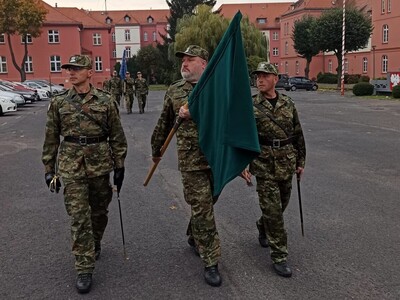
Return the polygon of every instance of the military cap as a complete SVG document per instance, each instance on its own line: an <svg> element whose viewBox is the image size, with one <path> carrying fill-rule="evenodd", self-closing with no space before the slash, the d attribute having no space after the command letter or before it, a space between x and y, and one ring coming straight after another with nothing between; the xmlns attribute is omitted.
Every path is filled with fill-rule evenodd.
<svg viewBox="0 0 400 300"><path fill-rule="evenodd" d="M186 55L189 56L196 57L196 56L208 61L209 55L209 53L204 49L199 46L195 45L191 45L187 47L187 48L184 52L180 51L177 51L175 54L176 57L181 58Z"/></svg>
<svg viewBox="0 0 400 300"><path fill-rule="evenodd" d="M260 62L258 65L256 70L252 72L252 74L263 73L278 75L278 71L276 67L272 64L267 62Z"/></svg>
<svg viewBox="0 0 400 300"><path fill-rule="evenodd" d="M91 58L87 55L74 55L70 57L69 62L62 65L61 68L67 68L73 66L85 68L89 68L88 69L92 68L92 62Z"/></svg>

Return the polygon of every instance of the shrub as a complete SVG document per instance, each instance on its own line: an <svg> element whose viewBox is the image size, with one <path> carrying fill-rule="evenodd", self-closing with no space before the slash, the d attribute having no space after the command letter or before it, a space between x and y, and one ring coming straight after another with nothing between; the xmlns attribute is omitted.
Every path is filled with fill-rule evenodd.
<svg viewBox="0 0 400 300"><path fill-rule="evenodd" d="M357 96L359 96L372 95L374 90L374 85L371 84L366 82L362 82L355 84L353 87L353 94Z"/></svg>
<svg viewBox="0 0 400 300"><path fill-rule="evenodd" d="M347 84L354 84L358 83L361 76L360 74L345 74L344 79L344 83Z"/></svg>
<svg viewBox="0 0 400 300"><path fill-rule="evenodd" d="M370 77L366 75L362 75L364 76L361 76L359 82L370 82Z"/></svg>
<svg viewBox="0 0 400 300"><path fill-rule="evenodd" d="M317 82L320 83L337 84L337 74L327 73L319 73L317 76Z"/></svg>
<svg viewBox="0 0 400 300"><path fill-rule="evenodd" d="M392 94L393 98L400 98L400 85L397 85L393 87Z"/></svg>

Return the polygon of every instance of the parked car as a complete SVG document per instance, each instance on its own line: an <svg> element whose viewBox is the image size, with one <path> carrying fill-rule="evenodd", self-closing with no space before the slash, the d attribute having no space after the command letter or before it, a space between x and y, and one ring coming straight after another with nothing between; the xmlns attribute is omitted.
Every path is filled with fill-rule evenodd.
<svg viewBox="0 0 400 300"><path fill-rule="evenodd" d="M37 101L38 95L38 94L31 91L25 90L27 91L18 90L14 88L7 85L5 85L0 82L0 90L11 92L21 95L25 99L25 103L32 103L36 101Z"/></svg>
<svg viewBox="0 0 400 300"><path fill-rule="evenodd" d="M289 76L286 74L278 74L278 81L275 87L276 88L284 88L288 87Z"/></svg>
<svg viewBox="0 0 400 300"><path fill-rule="evenodd" d="M13 112L17 111L17 106L10 97L6 96L1 96L0 94L0 116L4 114L5 113Z"/></svg>
<svg viewBox="0 0 400 300"><path fill-rule="evenodd" d="M19 86L21 86L27 88L32 89L37 92L39 96L39 100L49 100L51 97L51 93L45 89L41 88L34 88L19 82L12 82L15 84Z"/></svg>
<svg viewBox="0 0 400 300"><path fill-rule="evenodd" d="M0 85L0 96L7 97L11 98L11 99L17 106L21 106L25 105L26 102L24 97L21 95L12 91L5 90L4 88L4 91Z"/></svg>
<svg viewBox="0 0 400 300"><path fill-rule="evenodd" d="M60 85L56 85L46 80L43 80L31 79L23 82L23 83L28 85L31 87L39 88L43 88L52 93L53 94L57 94L61 92L65 91L65 89L64 87Z"/></svg>
<svg viewBox="0 0 400 300"><path fill-rule="evenodd" d="M316 82L309 79L305 77L297 76L293 77L290 77L288 81L288 85L285 88L286 91L290 91L288 90L294 91L297 89L306 89L307 91L311 90L316 91L318 88L318 86Z"/></svg>

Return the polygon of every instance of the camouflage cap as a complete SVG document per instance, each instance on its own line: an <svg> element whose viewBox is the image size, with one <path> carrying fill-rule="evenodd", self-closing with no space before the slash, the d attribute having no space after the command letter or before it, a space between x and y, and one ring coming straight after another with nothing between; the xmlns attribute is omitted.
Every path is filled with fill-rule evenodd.
<svg viewBox="0 0 400 300"><path fill-rule="evenodd" d="M186 55L189 56L196 57L196 56L208 61L209 55L209 53L204 49L199 46L195 45L191 45L187 47L187 48L184 52L180 51L175 52L175 56L181 58Z"/></svg>
<svg viewBox="0 0 400 300"><path fill-rule="evenodd" d="M74 55L70 57L69 62L62 65L61 68L67 68L71 66L73 66L85 68L92 68L92 62L91 58L87 55Z"/></svg>
<svg viewBox="0 0 400 300"><path fill-rule="evenodd" d="M278 71L276 67L272 64L267 62L262 62L260 63L259 63L256 70L252 72L252 74L263 73L278 75Z"/></svg>

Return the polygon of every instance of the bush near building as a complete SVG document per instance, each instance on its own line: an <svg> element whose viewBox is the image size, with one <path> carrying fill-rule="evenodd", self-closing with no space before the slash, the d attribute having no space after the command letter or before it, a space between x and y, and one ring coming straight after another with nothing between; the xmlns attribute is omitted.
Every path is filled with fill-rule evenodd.
<svg viewBox="0 0 400 300"><path fill-rule="evenodd" d="M329 73L323 73L319 72L317 76L317 83L337 84L337 74Z"/></svg>
<svg viewBox="0 0 400 300"><path fill-rule="evenodd" d="M400 98L400 85L397 85L393 87L392 94L393 98Z"/></svg>
<svg viewBox="0 0 400 300"><path fill-rule="evenodd" d="M374 90L374 85L371 84L366 82L359 82L353 86L353 94L357 96L363 96L372 95Z"/></svg>

